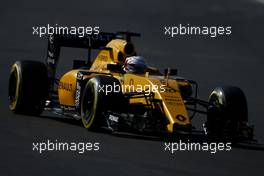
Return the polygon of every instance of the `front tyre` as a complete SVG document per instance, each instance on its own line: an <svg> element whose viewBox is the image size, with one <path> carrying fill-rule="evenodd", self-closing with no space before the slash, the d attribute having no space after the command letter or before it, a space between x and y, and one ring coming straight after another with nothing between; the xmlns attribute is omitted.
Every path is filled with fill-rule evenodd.
<svg viewBox="0 0 264 176"><path fill-rule="evenodd" d="M48 94L48 81L47 70L46 66L42 63L37 61L31 61L26 60L22 61L18 61L13 64L11 68L9 80L8 94L9 102L9 106L10 110L17 114L32 115L39 115L43 112L45 104L46 99Z"/></svg>
<svg viewBox="0 0 264 176"><path fill-rule="evenodd" d="M123 105L119 102L122 100L123 94L122 94L120 82L115 78L111 76L96 76L92 78L87 82L82 95L81 102L81 116L84 127L90 130L95 130L102 126L104 122L104 120L102 117L102 113L108 110L114 110L118 108L118 106L119 106ZM109 91L110 89L111 87L111 91Z"/></svg>
<svg viewBox="0 0 264 176"><path fill-rule="evenodd" d="M224 87L218 87L213 90L209 97L209 103L207 119L206 124L205 122L206 131L209 137L214 140L233 140L238 137L241 130L241 127L248 123L248 116L247 101L245 96L243 92L240 88L231 86L226 86Z"/></svg>

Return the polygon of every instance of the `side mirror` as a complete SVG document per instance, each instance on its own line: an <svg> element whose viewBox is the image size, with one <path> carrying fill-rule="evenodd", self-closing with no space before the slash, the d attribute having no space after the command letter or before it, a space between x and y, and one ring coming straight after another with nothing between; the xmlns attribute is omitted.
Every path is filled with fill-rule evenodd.
<svg viewBox="0 0 264 176"><path fill-rule="evenodd" d="M176 69L174 69L168 68L164 70L164 75L166 76L173 75L171 76L176 76L178 74L178 70Z"/></svg>
<svg viewBox="0 0 264 176"><path fill-rule="evenodd" d="M88 67L88 65L85 60L74 60L73 63L73 69L78 69L82 67Z"/></svg>
<svg viewBox="0 0 264 176"><path fill-rule="evenodd" d="M122 72L122 65L118 64L107 64L107 70L114 72L118 72L118 73Z"/></svg>

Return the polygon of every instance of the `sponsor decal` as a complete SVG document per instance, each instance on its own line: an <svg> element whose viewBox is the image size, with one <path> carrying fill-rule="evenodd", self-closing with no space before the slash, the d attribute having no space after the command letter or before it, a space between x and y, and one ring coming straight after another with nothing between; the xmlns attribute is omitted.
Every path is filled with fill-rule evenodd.
<svg viewBox="0 0 264 176"><path fill-rule="evenodd" d="M98 41L96 40L101 41L109 41L114 37L110 34L100 34L99 31L96 35L92 35L89 37L93 40Z"/></svg>
<svg viewBox="0 0 264 176"><path fill-rule="evenodd" d="M120 121L118 120L120 119L116 116L110 114L109 116L109 120L116 122Z"/></svg>
<svg viewBox="0 0 264 176"><path fill-rule="evenodd" d="M63 82L59 82L58 87L58 89L62 89L68 91L72 91L73 89L73 88L72 84Z"/></svg>
<svg viewBox="0 0 264 176"><path fill-rule="evenodd" d="M179 114L179 115L176 116L176 119L182 122L186 120L186 116L185 118L184 116Z"/></svg>
<svg viewBox="0 0 264 176"><path fill-rule="evenodd" d="M83 76L84 75L80 72L78 72L77 75L77 80L82 80Z"/></svg>
<svg viewBox="0 0 264 176"><path fill-rule="evenodd" d="M80 106L80 102L81 92L81 87L79 82L77 82L76 87L75 103L75 106L78 107Z"/></svg>

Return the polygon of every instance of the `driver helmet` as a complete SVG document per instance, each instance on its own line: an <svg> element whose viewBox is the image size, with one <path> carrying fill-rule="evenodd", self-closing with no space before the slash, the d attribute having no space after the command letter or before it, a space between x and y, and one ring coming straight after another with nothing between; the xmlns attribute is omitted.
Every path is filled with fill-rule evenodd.
<svg viewBox="0 0 264 176"><path fill-rule="evenodd" d="M123 67L123 71L125 71L127 73L136 73L140 74L145 73L145 71L148 67L148 66L144 58L145 57L139 56L130 56L132 57L127 57L124 63Z"/></svg>

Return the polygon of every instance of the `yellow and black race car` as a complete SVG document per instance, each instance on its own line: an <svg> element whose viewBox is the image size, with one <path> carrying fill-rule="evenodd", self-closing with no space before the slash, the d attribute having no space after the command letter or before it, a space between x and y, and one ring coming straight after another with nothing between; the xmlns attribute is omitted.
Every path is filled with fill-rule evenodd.
<svg viewBox="0 0 264 176"><path fill-rule="evenodd" d="M103 128L113 132L123 132L149 134L190 134L195 131L191 121L196 113L203 114L207 116L201 131L208 137L212 139L222 140L253 139L253 127L248 125L247 101L243 92L240 88L231 86L217 87L211 93L208 101L201 100L197 98L197 91L198 87L197 82L177 76L177 70L168 68L162 74L157 68L149 67L145 68L143 72L126 72L123 70L126 58L138 55L131 40L132 37L140 34L127 32L107 33L101 33L97 35L88 35L82 38L72 35L50 35L48 41L48 47L46 64L36 61L23 60L15 62L12 66L10 74L9 85L9 95L10 109L16 114L39 115L45 110L58 114L71 117L82 121L85 128L94 130ZM87 60L74 60L73 68L64 74L58 80L55 76L61 47L87 48L89 54ZM99 50L97 57L91 62L91 53L94 49Z"/></svg>

